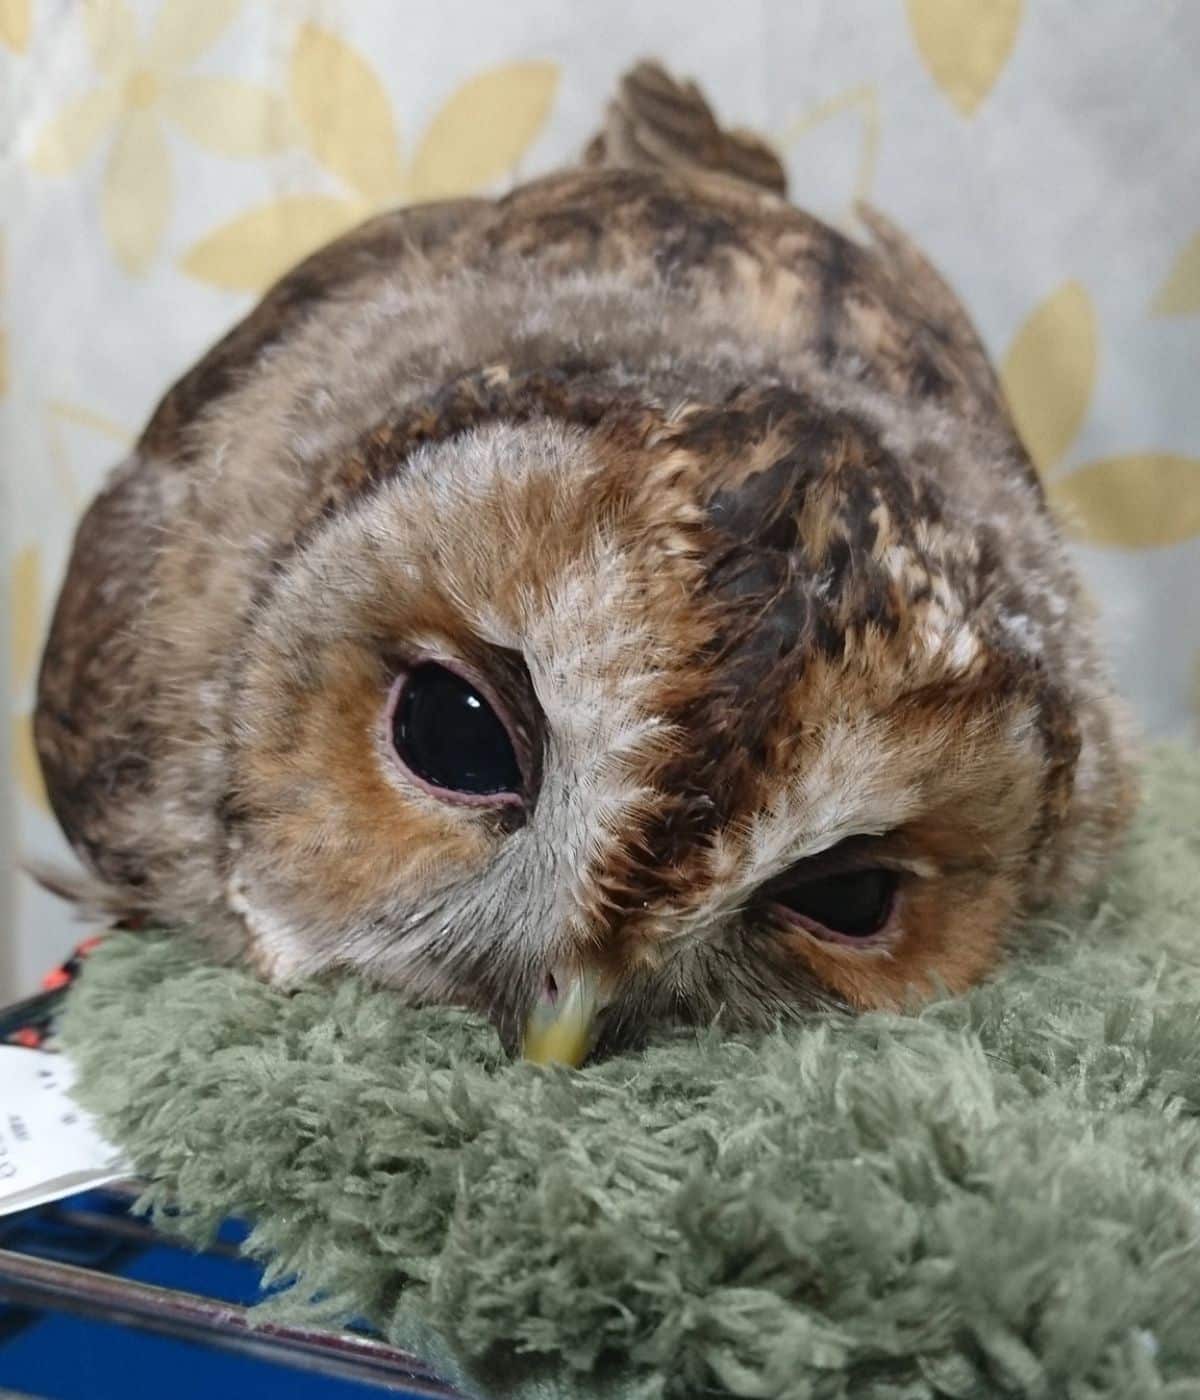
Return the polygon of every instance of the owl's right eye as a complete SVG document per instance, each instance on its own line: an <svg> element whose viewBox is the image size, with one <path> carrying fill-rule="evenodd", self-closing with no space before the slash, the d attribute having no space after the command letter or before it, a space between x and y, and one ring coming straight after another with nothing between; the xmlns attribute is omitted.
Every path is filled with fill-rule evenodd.
<svg viewBox="0 0 1200 1400"><path fill-rule="evenodd" d="M392 709L391 736L396 755L423 788L449 800L485 805L521 802L524 783L521 766L507 725L487 698L465 678L449 668L431 661L415 665L399 679Z"/></svg>

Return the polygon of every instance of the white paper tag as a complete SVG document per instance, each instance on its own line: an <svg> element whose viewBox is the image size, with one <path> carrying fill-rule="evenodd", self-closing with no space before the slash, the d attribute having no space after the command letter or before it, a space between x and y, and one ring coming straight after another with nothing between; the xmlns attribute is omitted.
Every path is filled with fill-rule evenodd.
<svg viewBox="0 0 1200 1400"><path fill-rule="evenodd" d="M90 1116L69 1097L75 1078L73 1066L63 1054L0 1045L0 1216L32 1207L133 1174L118 1150L101 1137Z"/></svg>

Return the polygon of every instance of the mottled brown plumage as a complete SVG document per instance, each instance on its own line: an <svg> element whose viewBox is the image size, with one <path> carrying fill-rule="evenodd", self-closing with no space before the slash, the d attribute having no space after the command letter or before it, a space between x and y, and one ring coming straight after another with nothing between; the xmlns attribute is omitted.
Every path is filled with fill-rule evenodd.
<svg viewBox="0 0 1200 1400"><path fill-rule="evenodd" d="M303 263L165 396L139 444L83 520L43 665L36 737L55 809L112 910L198 926L223 954L243 953L280 979L349 963L415 999L456 1000L490 1012L510 1042L551 977L590 969L601 988L600 1042L623 1043L663 1018L763 1024L784 1011L831 1002L889 1006L939 983L962 988L987 970L1018 912L1090 886L1120 833L1133 801L1127 745L1079 584L970 320L930 266L879 214L862 211L873 241L860 246L783 201L779 162L755 137L720 132L698 92L645 65L628 76L584 167L535 182L503 198L428 206L380 216ZM471 806L430 793L395 759L385 710L394 677L429 659L459 668L505 716L525 770L522 801ZM798 881L869 869L899 882L885 929L843 939L779 911Z"/></svg>

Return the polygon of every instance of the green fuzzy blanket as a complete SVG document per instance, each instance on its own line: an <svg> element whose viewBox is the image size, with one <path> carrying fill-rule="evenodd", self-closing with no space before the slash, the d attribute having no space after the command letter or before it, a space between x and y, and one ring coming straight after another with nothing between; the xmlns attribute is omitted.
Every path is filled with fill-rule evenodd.
<svg viewBox="0 0 1200 1400"><path fill-rule="evenodd" d="M574 1072L505 1062L488 1027L455 1011L399 1011L388 994L345 978L282 994L235 970L210 967L187 937L120 935L102 945L68 1000L63 1035L82 1070L79 1094L154 1183L153 1203L179 1206L170 1222L200 1239L228 1212L256 1222L248 1249L299 1282L269 1305L273 1315L316 1307L324 1318L369 1317L395 1342L422 1352L471 1395L558 1397L1018 1397L1200 1400L1200 756L1171 749L1149 760L1145 811L1100 903L1083 915L1022 930L1014 960L990 984L912 1016L825 1017L758 1039L678 1034L639 1054Z"/></svg>

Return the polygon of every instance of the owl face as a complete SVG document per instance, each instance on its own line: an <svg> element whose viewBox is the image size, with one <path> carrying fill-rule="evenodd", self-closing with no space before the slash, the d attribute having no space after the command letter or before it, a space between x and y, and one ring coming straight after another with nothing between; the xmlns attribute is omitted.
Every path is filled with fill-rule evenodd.
<svg viewBox="0 0 1200 1400"><path fill-rule="evenodd" d="M255 605L233 688L224 819L226 891L262 970L284 980L335 965L356 967L414 1000L462 1003L492 1016L509 1046L566 1036L564 1059L627 1044L664 1019L759 1026L813 1005L894 1006L914 990L966 986L992 962L1003 923L1032 893L1039 851L1056 822L1055 766L1047 759L1047 701L1034 670L989 629L980 539L957 536L910 472L860 423L779 388L666 411L632 401L553 418L526 404L519 421L485 421L397 456L405 426L374 431L353 470L389 461L346 509L313 520Z"/></svg>

